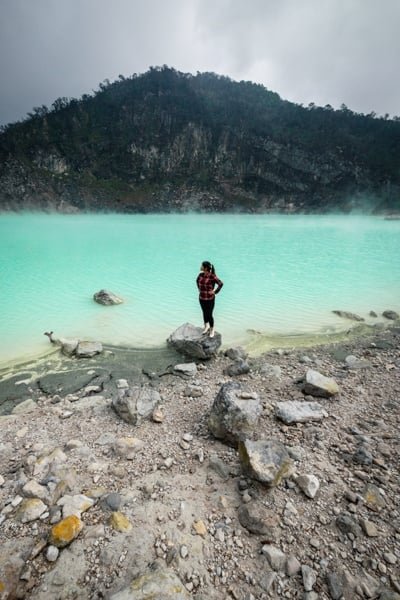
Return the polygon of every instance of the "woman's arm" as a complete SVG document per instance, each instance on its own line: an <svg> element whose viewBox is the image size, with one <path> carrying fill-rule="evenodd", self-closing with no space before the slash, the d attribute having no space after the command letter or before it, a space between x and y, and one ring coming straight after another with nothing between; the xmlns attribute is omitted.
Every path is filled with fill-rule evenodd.
<svg viewBox="0 0 400 600"><path fill-rule="evenodd" d="M214 290L215 295L216 294L220 291L224 284L223 283L218 277L214 276L214 281L217 286L216 290Z"/></svg>

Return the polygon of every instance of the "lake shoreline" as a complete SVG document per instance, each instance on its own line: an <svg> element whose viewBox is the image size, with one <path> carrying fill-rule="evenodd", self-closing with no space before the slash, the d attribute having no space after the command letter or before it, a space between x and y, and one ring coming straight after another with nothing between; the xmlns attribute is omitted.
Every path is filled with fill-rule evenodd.
<svg viewBox="0 0 400 600"><path fill-rule="evenodd" d="M317 347L323 345L332 344L373 335L377 332L392 326L391 321L381 321L374 324L368 323L355 323L349 320L347 324L343 323L343 327L335 331L324 332L267 334L255 329L247 331L247 340L237 344L226 344L222 338L222 351L236 345L242 346L250 356L258 356L266 352L279 348L288 349ZM10 372L18 370L53 359L57 357L62 359L64 357L58 344L50 344L46 350L24 356L16 357L9 360L0 360L0 377ZM134 346L105 343L100 340L95 340L101 342L105 353L115 352L139 357L145 355L168 353L168 347L166 343L153 346ZM78 366L80 359L76 359Z"/></svg>

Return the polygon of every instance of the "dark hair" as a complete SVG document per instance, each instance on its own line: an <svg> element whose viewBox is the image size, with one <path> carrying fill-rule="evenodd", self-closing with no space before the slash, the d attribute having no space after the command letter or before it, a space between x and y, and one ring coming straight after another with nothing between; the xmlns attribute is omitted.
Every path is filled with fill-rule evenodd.
<svg viewBox="0 0 400 600"><path fill-rule="evenodd" d="M203 261L202 264L203 268L209 272L210 272L213 274L215 274L215 269L213 264L208 261Z"/></svg>

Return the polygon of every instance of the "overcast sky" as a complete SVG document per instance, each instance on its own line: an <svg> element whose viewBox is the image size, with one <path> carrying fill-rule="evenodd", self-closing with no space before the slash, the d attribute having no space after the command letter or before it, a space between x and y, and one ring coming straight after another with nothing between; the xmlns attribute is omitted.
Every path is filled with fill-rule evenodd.
<svg viewBox="0 0 400 600"><path fill-rule="evenodd" d="M211 71L239 80L249 80L261 83L284 98L299 103L332 104L336 109L343 103L356 112L400 115L400 88L399 69L400 47L400 0L0 0L0 124L22 119L34 106L49 105L58 97L78 97L95 89L101 81L143 72L149 67L166 64L184 72Z"/></svg>

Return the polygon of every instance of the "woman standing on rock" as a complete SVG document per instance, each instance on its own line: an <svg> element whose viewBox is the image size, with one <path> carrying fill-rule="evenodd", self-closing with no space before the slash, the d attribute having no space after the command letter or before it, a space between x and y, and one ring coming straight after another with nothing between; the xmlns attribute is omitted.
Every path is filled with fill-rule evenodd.
<svg viewBox="0 0 400 600"><path fill-rule="evenodd" d="M224 283L216 276L214 266L208 261L203 261L200 268L201 271L198 276L196 281L199 292L199 301L203 312L204 326L203 334L209 333L210 337L214 337L214 324L213 313L215 301L215 294L219 293ZM215 285L217 287L214 291Z"/></svg>

